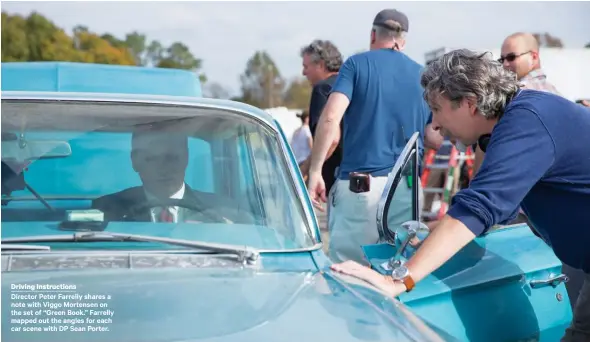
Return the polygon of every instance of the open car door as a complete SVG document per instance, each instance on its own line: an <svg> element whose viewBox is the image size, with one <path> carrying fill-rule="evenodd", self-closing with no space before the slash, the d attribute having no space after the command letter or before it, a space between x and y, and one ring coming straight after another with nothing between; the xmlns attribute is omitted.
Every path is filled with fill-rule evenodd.
<svg viewBox="0 0 590 342"><path fill-rule="evenodd" d="M561 263L544 241L534 235L525 223L511 226L495 227L473 241L437 270L417 284L413 291L401 294L398 299L413 309L421 318L461 340L468 341L559 341L571 321L572 313L564 282L568 280L561 272ZM419 178L419 134L415 133L408 142L389 176L388 182L379 205L377 223L382 243L363 246L363 250L373 269L383 274L390 274L393 268L403 263L414 254L429 232L425 224L419 222L421 205L418 186Z"/></svg>

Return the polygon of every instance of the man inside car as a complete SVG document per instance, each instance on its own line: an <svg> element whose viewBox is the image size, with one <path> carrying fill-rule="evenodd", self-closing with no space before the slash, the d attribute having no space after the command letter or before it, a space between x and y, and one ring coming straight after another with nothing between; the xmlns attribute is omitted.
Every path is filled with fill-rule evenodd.
<svg viewBox="0 0 590 342"><path fill-rule="evenodd" d="M142 185L98 198L93 201L92 207L104 212L106 221L141 221L178 223L183 222L199 222L230 223L247 220L246 213L242 213L238 216L239 205L229 198L216 194L203 192L192 189L185 181L185 174L189 159L188 136L168 131L156 125L148 125L133 132L132 137L131 159L133 168L139 175Z"/></svg>

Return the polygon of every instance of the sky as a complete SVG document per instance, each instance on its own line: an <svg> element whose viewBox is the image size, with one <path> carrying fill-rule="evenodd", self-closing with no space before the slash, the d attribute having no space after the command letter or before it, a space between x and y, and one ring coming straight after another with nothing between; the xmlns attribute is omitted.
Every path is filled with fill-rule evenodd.
<svg viewBox="0 0 590 342"><path fill-rule="evenodd" d="M426 52L445 46L488 50L498 49L507 35L517 31L546 32L561 38L566 48L581 48L590 41L590 2L531 2L421 2L338 2L334 1L318 2L297 1L285 2L228 2L224 1L206 2L15 2L2 1L2 11L27 15L32 11L37 11L71 34L72 27L81 24L100 34L108 32L122 38L127 33L134 31L146 34L148 39L156 39L166 45L178 40L185 43L195 56L203 60L203 70L209 80L221 84L233 95L238 95L240 90L239 75L244 72L247 60L258 50L266 50L275 61L283 77L289 79L301 75L300 48L315 39L327 39L335 43L345 58L358 51L368 49L370 28L375 15L382 9L394 8L405 13L410 20L405 53L422 64Z"/></svg>

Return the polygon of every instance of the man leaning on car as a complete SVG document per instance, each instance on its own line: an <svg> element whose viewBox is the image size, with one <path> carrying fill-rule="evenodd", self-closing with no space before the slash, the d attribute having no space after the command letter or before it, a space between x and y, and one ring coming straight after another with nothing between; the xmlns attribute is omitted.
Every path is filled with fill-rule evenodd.
<svg viewBox="0 0 590 342"><path fill-rule="evenodd" d="M547 243L562 262L585 272L585 280L573 311L573 321L566 330L563 342L590 341L590 171L590 110L553 93L529 89L520 89L514 74L502 68L501 64L481 54L465 50L457 50L446 54L428 66L421 78L425 94L433 113L432 126L468 146L489 137L489 143L480 145L486 154L480 169L468 187L457 193L448 212L405 265L393 275L385 276L351 261L331 266L334 270L355 276L371 283L393 296L412 290L414 284L436 270L476 237L484 233L494 225L511 220L521 207L527 215L532 226Z"/></svg>

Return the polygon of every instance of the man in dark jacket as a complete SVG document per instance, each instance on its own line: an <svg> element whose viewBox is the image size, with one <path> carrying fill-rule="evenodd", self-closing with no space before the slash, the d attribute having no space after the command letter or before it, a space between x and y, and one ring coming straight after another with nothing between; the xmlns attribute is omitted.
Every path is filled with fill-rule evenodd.
<svg viewBox="0 0 590 342"><path fill-rule="evenodd" d="M315 139L315 130L321 113L327 101L328 97L337 78L338 72L342 64L342 57L338 49L332 42L325 40L314 40L312 43L302 48L301 53L303 69L302 74L306 77L313 87L309 108L310 122L309 122L312 135ZM340 164L342 152L340 144L335 144L331 149L324 163L322 170L322 174L326 183L326 191L328 192L334 183L336 170ZM301 169L306 175L308 171L310 158L304 164L305 169Z"/></svg>

